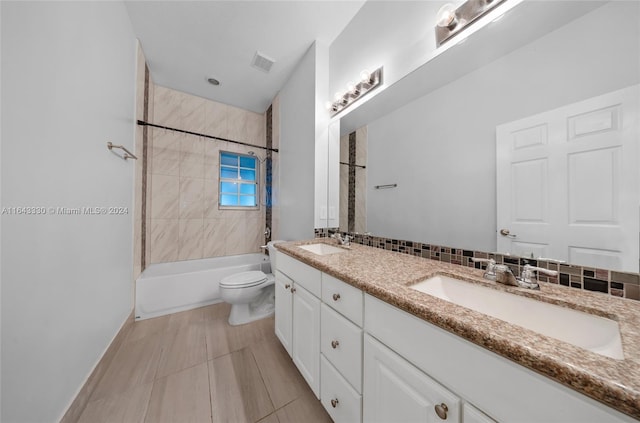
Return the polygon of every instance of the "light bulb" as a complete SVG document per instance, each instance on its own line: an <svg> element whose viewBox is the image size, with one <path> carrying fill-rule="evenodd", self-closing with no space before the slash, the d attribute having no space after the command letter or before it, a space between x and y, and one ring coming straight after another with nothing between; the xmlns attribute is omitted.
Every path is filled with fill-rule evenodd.
<svg viewBox="0 0 640 423"><path fill-rule="evenodd" d="M371 78L371 75L369 71L365 69L360 73L361 81L365 83L369 83Z"/></svg>
<svg viewBox="0 0 640 423"><path fill-rule="evenodd" d="M334 100L337 101L341 101L343 97L343 94L340 92L336 92L334 95Z"/></svg>
<svg viewBox="0 0 640 423"><path fill-rule="evenodd" d="M347 83L347 91L350 92L354 92L355 90L355 84L351 81Z"/></svg>
<svg viewBox="0 0 640 423"><path fill-rule="evenodd" d="M328 110L332 110L333 108L333 103L329 101L328 100L325 104L326 109Z"/></svg>
<svg viewBox="0 0 640 423"><path fill-rule="evenodd" d="M456 11L454 6L450 3L447 3L438 10L437 15L436 23L438 27L447 28L453 28L457 23Z"/></svg>

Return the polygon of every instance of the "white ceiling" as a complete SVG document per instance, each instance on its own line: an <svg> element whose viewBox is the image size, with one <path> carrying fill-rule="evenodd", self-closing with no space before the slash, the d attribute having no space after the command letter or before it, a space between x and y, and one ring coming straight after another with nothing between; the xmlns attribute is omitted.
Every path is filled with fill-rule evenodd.
<svg viewBox="0 0 640 423"><path fill-rule="evenodd" d="M135 33L141 43L153 80L156 84L259 113L264 112L305 53L316 39L329 44L337 37L363 4L365 0L335 1L237 1L125 1ZM270 72L266 73L251 66L256 50L276 61ZM207 77L214 77L222 83L218 86L209 85Z"/></svg>

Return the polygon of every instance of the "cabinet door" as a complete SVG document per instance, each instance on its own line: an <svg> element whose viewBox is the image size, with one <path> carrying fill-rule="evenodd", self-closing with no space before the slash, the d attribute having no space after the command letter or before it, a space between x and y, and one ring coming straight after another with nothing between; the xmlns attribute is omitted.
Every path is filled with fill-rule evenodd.
<svg viewBox="0 0 640 423"><path fill-rule="evenodd" d="M496 423L495 421L476 408L466 402L463 407L463 415L464 423Z"/></svg>
<svg viewBox="0 0 640 423"><path fill-rule="evenodd" d="M460 422L460 399L447 390L394 352L370 336L365 335L364 351L363 422L407 422L436 423L445 420L449 422ZM445 414L440 418L436 411L436 407Z"/></svg>
<svg viewBox="0 0 640 423"><path fill-rule="evenodd" d="M319 379L320 347L320 300L296 283L293 288L293 317L292 353L293 360L299 370L311 388L315 395L319 398L319 390L320 386Z"/></svg>
<svg viewBox="0 0 640 423"><path fill-rule="evenodd" d="M276 272L275 293L275 334L291 357L292 354L292 291L293 283L290 279L280 272Z"/></svg>

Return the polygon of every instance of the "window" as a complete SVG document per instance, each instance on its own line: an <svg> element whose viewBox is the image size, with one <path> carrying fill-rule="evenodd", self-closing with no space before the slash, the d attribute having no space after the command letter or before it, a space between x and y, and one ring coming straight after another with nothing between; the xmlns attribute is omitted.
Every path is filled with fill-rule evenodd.
<svg viewBox="0 0 640 423"><path fill-rule="evenodd" d="M258 161L256 157L234 153L224 152L220 151L220 171L219 204L219 208L251 208L255 209L259 208L258 199Z"/></svg>

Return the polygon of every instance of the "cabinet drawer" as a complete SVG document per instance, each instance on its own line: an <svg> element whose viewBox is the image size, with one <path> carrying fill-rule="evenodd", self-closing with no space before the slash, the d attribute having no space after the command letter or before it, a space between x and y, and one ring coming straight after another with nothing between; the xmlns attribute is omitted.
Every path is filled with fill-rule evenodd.
<svg viewBox="0 0 640 423"><path fill-rule="evenodd" d="M321 351L324 355L354 388L357 392L361 392L362 370L362 330L342 316L323 303L321 307Z"/></svg>
<svg viewBox="0 0 640 423"><path fill-rule="evenodd" d="M329 275L322 273L322 298L323 302L328 304L334 309L346 317L357 325L363 327L363 293L360 289L356 288Z"/></svg>
<svg viewBox="0 0 640 423"><path fill-rule="evenodd" d="M463 406L463 419L464 423L497 423L492 419L479 410L466 402Z"/></svg>
<svg viewBox="0 0 640 423"><path fill-rule="evenodd" d="M302 286L318 298L321 296L321 273L320 271L278 251L276 263L277 270L288 276L290 278L296 283Z"/></svg>
<svg viewBox="0 0 640 423"><path fill-rule="evenodd" d="M334 422L337 423L356 423L361 422L362 398L339 373L325 357L321 355L321 402Z"/></svg>

